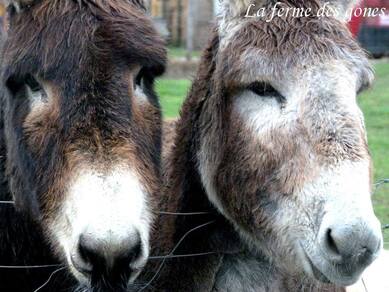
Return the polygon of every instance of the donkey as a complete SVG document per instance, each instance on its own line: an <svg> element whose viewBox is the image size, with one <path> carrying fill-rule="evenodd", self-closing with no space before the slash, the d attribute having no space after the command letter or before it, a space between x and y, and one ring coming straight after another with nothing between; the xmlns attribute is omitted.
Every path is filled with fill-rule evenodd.
<svg viewBox="0 0 389 292"><path fill-rule="evenodd" d="M274 1L224 0L223 12L212 38L202 57L200 67L177 124L167 127L166 136L175 139L167 142L165 150L165 192L167 197L160 208L178 216L173 220L162 213L158 220L159 231L155 236L157 254L165 255L164 260L151 266L146 278L149 283L141 290L171 291L337 291L356 282L364 271L379 255L383 244L380 224L373 211L371 199L371 159L369 154L363 116L356 102L356 95L370 85L373 79L373 74L365 54L351 36L342 17L351 3L347 1L332 1L328 7L339 12L337 16L318 17L318 13L326 4L318 0L303 1L287 0L279 1L278 7L284 9L296 7L312 11L310 16L297 18L290 15L281 15L268 22L263 18L245 18L250 2L271 14Z"/></svg>
<svg viewBox="0 0 389 292"><path fill-rule="evenodd" d="M152 226L154 202L160 191L161 113L158 100L153 88L153 79L163 73L166 61L165 45L147 15L142 0L46 0L32 1L12 1L9 7L10 26L2 54L2 70L0 136L1 160L1 201L15 201L15 207L0 204L0 291L33 291L53 276L53 270L30 270L14 272L10 267L60 264L58 274L67 269L76 281L67 281L82 287L82 291L127 291L128 284L133 282L145 265L149 254L149 234ZM58 288L48 287L46 291L63 291Z"/></svg>

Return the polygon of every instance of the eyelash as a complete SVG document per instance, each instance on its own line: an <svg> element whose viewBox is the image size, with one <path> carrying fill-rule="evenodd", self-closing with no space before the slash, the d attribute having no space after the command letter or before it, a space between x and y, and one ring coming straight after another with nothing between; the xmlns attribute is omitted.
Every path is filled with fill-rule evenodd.
<svg viewBox="0 0 389 292"><path fill-rule="evenodd" d="M37 92L42 90L42 86L39 83L33 76L29 75L28 75L25 80L25 84L34 92Z"/></svg>
<svg viewBox="0 0 389 292"><path fill-rule="evenodd" d="M135 76L134 81L134 86L141 86L142 80L144 76L143 77L144 73L143 75L143 69L140 69L139 73Z"/></svg>
<svg viewBox="0 0 389 292"><path fill-rule="evenodd" d="M12 77L7 80L6 84L11 93L14 98L19 99L28 100L35 103L36 101L43 102L47 102L48 97L44 89L38 80L31 74L28 74L23 77Z"/></svg>
<svg viewBox="0 0 389 292"><path fill-rule="evenodd" d="M255 82L251 84L250 84L247 88L255 94L259 96L268 97L275 97L280 103L284 103L286 99L283 95L278 92L273 86L267 83L261 82Z"/></svg>
<svg viewBox="0 0 389 292"><path fill-rule="evenodd" d="M146 68L142 68L135 77L133 82L134 86L134 87L138 86L145 90L149 89L150 86L151 88L154 82L154 77Z"/></svg>
<svg viewBox="0 0 389 292"><path fill-rule="evenodd" d="M41 90L42 90L42 88L38 81L31 75L29 74L22 78L18 78L12 77L7 80L6 84L10 91L15 94L16 93L20 91L24 86L28 86L31 90L35 92Z"/></svg>

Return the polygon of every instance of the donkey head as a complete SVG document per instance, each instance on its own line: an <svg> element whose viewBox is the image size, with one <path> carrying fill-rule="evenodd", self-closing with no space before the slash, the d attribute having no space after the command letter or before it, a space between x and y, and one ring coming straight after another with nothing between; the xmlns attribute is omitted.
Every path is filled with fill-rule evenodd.
<svg viewBox="0 0 389 292"><path fill-rule="evenodd" d="M280 16L267 23L264 18L245 18L249 1L225 1L225 9L218 26L218 45L214 49L213 66L210 75L199 79L210 94L204 100L201 116L199 143L199 170L209 198L224 216L232 222L245 240L265 254L283 271L289 274L305 276L324 282L347 285L356 281L363 271L377 256L382 247L380 224L373 212L371 197L371 160L368 149L363 115L356 102L356 95L371 83L374 75L363 52L354 41L340 18L315 16L324 3L317 1L281 1L278 7L284 9L296 7L313 10L311 17ZM252 1L265 8L269 19L274 2L270 1Z"/></svg>
<svg viewBox="0 0 389 292"><path fill-rule="evenodd" d="M153 27L151 20L146 17L141 2L124 0L109 1L87 0L82 1L64 0L59 1L46 0L42 1L22 1L9 5L10 27L3 53L3 79L4 85L3 110L7 151L7 168L10 187L18 209L30 216L39 223L56 253L67 263L72 273L80 282L99 291L113 287L114 291L119 291L138 275L148 257L152 202L151 198L159 191L160 183L159 170L161 123L159 103L153 89L153 79L163 72L166 58L164 44Z"/></svg>

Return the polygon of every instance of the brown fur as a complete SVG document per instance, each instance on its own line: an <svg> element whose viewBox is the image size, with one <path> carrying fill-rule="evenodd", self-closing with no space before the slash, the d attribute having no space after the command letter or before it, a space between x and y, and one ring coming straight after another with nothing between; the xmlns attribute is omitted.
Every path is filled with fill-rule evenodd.
<svg viewBox="0 0 389 292"><path fill-rule="evenodd" d="M118 163L133 168L147 192L155 197L160 193L161 114L157 98L153 90L153 79L164 72L166 57L164 41L160 38L144 9L142 0L117 0L111 1L89 0L43 0L20 3L20 9L10 6L10 27L3 51L2 118L5 125L1 132L7 151L7 183L24 220L34 221L44 232L44 239L51 242L52 251L63 261L63 251L47 227L55 220L67 195L67 188L79 169L83 166L92 164L106 171ZM14 96L29 74L37 78L50 93L47 102L39 108L32 108L24 96ZM137 67L141 67L141 74L147 87L146 100L142 103L132 90ZM101 283L92 288L99 292L105 284ZM0 284L0 290L8 291L7 283ZM16 255L15 261L23 259L24 255ZM35 230L25 230L26 236ZM150 200L149 207L153 208L154 201ZM13 282L18 282L17 277L13 277ZM29 287L29 292L37 287ZM127 276L123 275L123 284Z"/></svg>

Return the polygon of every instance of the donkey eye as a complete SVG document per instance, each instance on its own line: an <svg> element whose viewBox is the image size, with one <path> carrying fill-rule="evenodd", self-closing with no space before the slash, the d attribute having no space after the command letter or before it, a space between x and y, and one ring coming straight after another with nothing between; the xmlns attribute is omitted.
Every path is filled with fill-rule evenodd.
<svg viewBox="0 0 389 292"><path fill-rule="evenodd" d="M45 91L41 84L34 76L30 75L28 75L25 79L25 83L27 90L27 95L29 99L33 102L46 102L47 100L47 96Z"/></svg>
<svg viewBox="0 0 389 292"><path fill-rule="evenodd" d="M25 83L33 93L35 93L43 90L42 86L40 84L33 76L29 75L28 75L25 80Z"/></svg>
<svg viewBox="0 0 389 292"><path fill-rule="evenodd" d="M48 97L43 87L39 81L32 75L28 75L21 78L12 77L7 80L6 85L10 91L11 95L14 99L21 100L28 100L31 106L39 105L48 101Z"/></svg>
<svg viewBox="0 0 389 292"><path fill-rule="evenodd" d="M134 86L134 90L137 90L137 88L141 89L144 92L149 92L153 90L154 78L151 71L144 67L142 68L141 68L137 71L136 76L134 73L134 80L133 82Z"/></svg>
<svg viewBox="0 0 389 292"><path fill-rule="evenodd" d="M141 67L136 73L134 78L134 87L143 87L143 85L144 71Z"/></svg>
<svg viewBox="0 0 389 292"><path fill-rule="evenodd" d="M36 92L43 91L43 89L40 83L31 75L27 75L22 78L12 77L7 80L6 85L9 89L14 95L19 95L26 91L26 89L27 89L32 92Z"/></svg>
<svg viewBox="0 0 389 292"><path fill-rule="evenodd" d="M248 86L248 89L258 96L269 97L274 97L281 102L285 102L285 98L271 85L267 83L261 82L254 82Z"/></svg>

